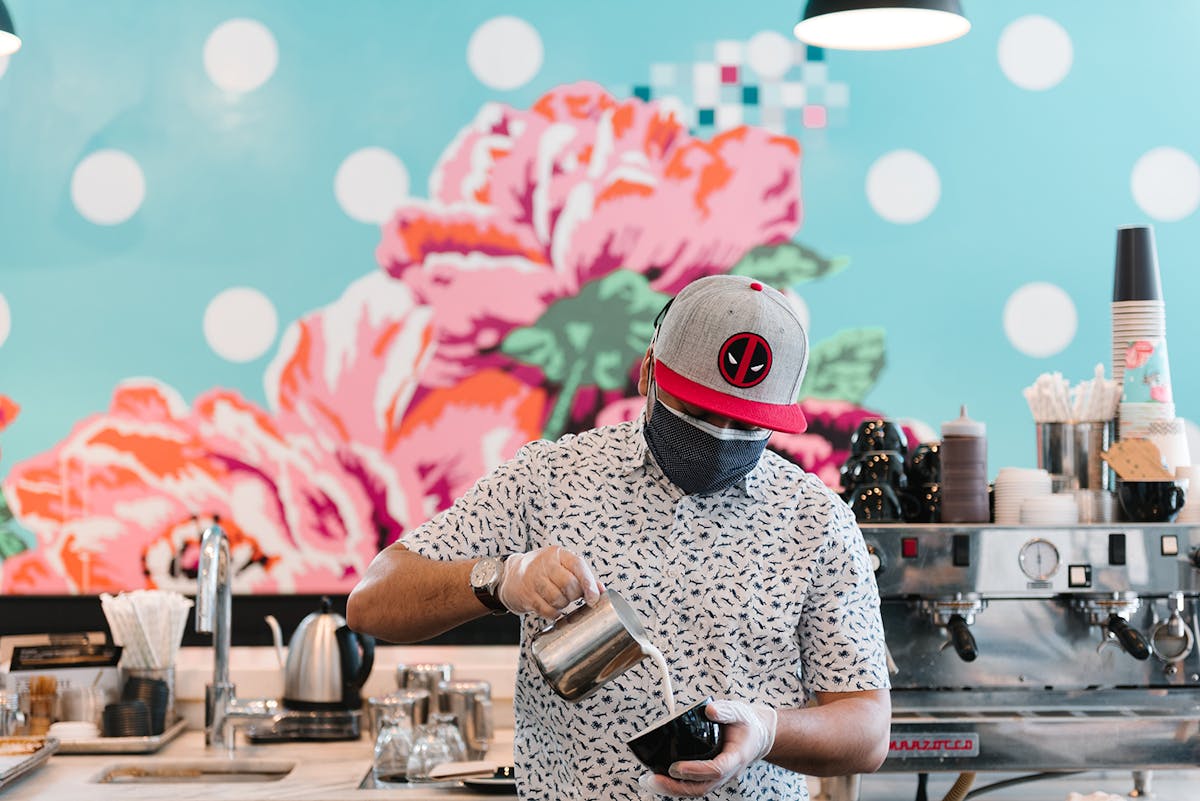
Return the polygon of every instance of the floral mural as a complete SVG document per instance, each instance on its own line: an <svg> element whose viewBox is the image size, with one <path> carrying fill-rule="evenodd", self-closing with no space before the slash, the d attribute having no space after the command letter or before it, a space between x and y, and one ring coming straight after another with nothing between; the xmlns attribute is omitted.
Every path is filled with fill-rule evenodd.
<svg viewBox="0 0 1200 801"><path fill-rule="evenodd" d="M12 466L0 486L0 591L7 593L99 593L149 587L193 589L199 533L215 519L231 534L236 592L346 592L355 584L376 552L448 505L478 478L529 441L635 417L645 402L636 395L636 371L659 309L673 293L699 276L730 272L754 276L793 293L805 281L831 277L846 265L791 241L801 224L800 149L795 140L749 126L698 139L656 102L616 99L592 83L556 87L526 110L488 103L446 148L432 175L427 199L407 202L384 227L376 255L380 269L353 281L335 301L291 323L264 375L265 409L232 391L214 387L188 403L175 389L151 378L125 381L114 389L108 410L79 421L54 448ZM814 345L802 395L811 428L802 435L774 435L771 446L835 486L852 430L873 412L860 405L885 364L882 330L847 330ZM16 403L0 395L0 431L17 413Z"/></svg>

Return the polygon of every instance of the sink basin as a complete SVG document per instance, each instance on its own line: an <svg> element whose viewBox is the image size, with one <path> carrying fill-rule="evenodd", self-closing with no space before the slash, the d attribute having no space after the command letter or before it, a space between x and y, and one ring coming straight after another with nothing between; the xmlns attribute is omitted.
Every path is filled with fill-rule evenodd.
<svg viewBox="0 0 1200 801"><path fill-rule="evenodd" d="M146 760L123 762L106 766L92 781L96 783L237 783L278 781L290 773L296 763L275 760L239 759L224 760L206 759L169 761L152 759Z"/></svg>

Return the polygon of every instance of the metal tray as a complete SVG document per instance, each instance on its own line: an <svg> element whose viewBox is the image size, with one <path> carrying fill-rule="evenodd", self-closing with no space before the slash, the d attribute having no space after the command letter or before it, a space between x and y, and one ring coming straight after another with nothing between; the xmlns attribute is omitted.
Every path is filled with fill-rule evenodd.
<svg viewBox="0 0 1200 801"><path fill-rule="evenodd" d="M10 761L9 757L0 757L0 789L40 766L58 749L59 741L52 737L46 737L43 741L41 747L31 754ZM28 738L0 738L0 743L7 739L19 739L23 740Z"/></svg>
<svg viewBox="0 0 1200 801"><path fill-rule="evenodd" d="M160 735L139 737L100 737L84 739L62 739L58 744L58 753L63 754L144 754L155 753L164 745L174 739L186 729L186 720L180 717Z"/></svg>

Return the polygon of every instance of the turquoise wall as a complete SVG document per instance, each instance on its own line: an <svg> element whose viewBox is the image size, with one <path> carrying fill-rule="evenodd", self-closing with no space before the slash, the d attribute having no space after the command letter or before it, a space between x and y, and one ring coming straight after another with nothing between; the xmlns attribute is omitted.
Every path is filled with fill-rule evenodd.
<svg viewBox="0 0 1200 801"><path fill-rule="evenodd" d="M694 64L767 53L763 32L789 33L798 2L717 3L403 2L396 0L209 0L205 2L6 0L25 47L0 64L0 392L21 408L0 434L0 476L62 442L77 423L108 408L115 386L130 377L153 376L189 402L213 387L228 388L261 407L269 404L263 375L290 323L334 301L354 280L379 269L376 260L381 206L425 198L435 161L487 102L527 109L555 86L592 80L621 101L647 85L652 102L672 94L696 136L707 139L736 118L778 129L799 142L803 221L792 238L826 256L848 258L845 271L794 288L809 311L814 342L844 329L884 327L887 360L862 405L936 426L964 404L990 427L990 469L1034 463L1032 420L1020 390L1048 370L1079 381L1110 360L1109 310L1116 226L1151 223L1157 232L1178 414L1200 417L1200 373L1191 369L1200 341L1200 319L1189 306L1200 295L1198 203L1200 199L1200 106L1193 102L1200 65L1200 5L1190 0L965 1L974 29L960 41L913 51L804 53L789 78L827 118L820 128L795 107L772 117L767 96L710 121L696 116ZM1003 326L1006 305L1021 288L1040 281L1062 290L1013 311L1029 342L1015 343ZM473 70L467 43L503 14L524 20L533 38L479 43ZM245 52L209 38L235 18L258 21ZM356 181L351 155L381 147L395 160L365 163ZM89 164L87 158L111 148L132 159ZM252 36L263 29L276 50L275 64ZM684 84L662 90L664 65ZM248 83L220 85L222 70ZM344 198L334 186L343 168Z"/></svg>

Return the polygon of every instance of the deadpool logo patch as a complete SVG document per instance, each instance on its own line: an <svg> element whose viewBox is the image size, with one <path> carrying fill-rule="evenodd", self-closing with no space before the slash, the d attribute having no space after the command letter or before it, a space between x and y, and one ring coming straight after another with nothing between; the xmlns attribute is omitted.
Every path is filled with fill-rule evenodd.
<svg viewBox="0 0 1200 801"><path fill-rule="evenodd" d="M770 371L772 362L772 351L765 339L755 333L743 332L729 337L722 346L719 355L719 373L731 385L741 388L753 387L761 382Z"/></svg>

